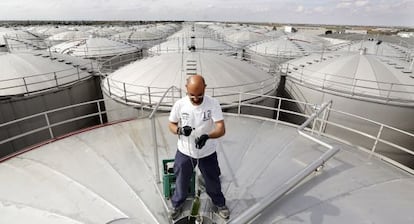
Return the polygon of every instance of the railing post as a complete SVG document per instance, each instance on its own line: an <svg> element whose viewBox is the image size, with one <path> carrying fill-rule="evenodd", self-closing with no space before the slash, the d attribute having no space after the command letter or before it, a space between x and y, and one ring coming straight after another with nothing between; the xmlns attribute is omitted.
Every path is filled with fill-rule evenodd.
<svg viewBox="0 0 414 224"><path fill-rule="evenodd" d="M45 117L47 125L50 135L51 139L55 138L54 137L52 129L50 126L50 123L47 113L43 114L45 115Z"/></svg>
<svg viewBox="0 0 414 224"><path fill-rule="evenodd" d="M325 83L327 74L325 73L324 72L324 77L322 85L322 89L326 88L325 87Z"/></svg>
<svg viewBox="0 0 414 224"><path fill-rule="evenodd" d="M23 80L25 88L27 94L29 94L29 92L28 87L24 76L23 79Z"/></svg>
<svg viewBox="0 0 414 224"><path fill-rule="evenodd" d="M329 107L327 108L323 111L322 118L320 122L320 124L318 134L320 137L322 129L322 128L324 124L326 113Z"/></svg>
<svg viewBox="0 0 414 224"><path fill-rule="evenodd" d="M238 115L242 114L241 113L241 101L242 97L241 94L243 93L239 92L238 107Z"/></svg>
<svg viewBox="0 0 414 224"><path fill-rule="evenodd" d="M264 82L262 82L260 83L261 91L261 95L264 95Z"/></svg>
<svg viewBox="0 0 414 224"><path fill-rule="evenodd" d="M151 96L150 87L149 86L147 87L148 91L148 97L149 105L151 105Z"/></svg>
<svg viewBox="0 0 414 224"><path fill-rule="evenodd" d="M280 96L279 99L277 110L277 113L276 120L279 121L280 111L281 107L281 103L282 99Z"/></svg>
<svg viewBox="0 0 414 224"><path fill-rule="evenodd" d="M140 95L141 109L140 107L141 111L141 115L142 117L144 113L143 110L143 100L142 102L143 98L142 99L143 95L141 93Z"/></svg>
<svg viewBox="0 0 414 224"><path fill-rule="evenodd" d="M319 115L313 120L312 125L311 134L313 135L316 123L316 121L319 117Z"/></svg>
<svg viewBox="0 0 414 224"><path fill-rule="evenodd" d="M111 96L111 92L109 80L109 77L105 78L107 79L107 83L108 87L109 96Z"/></svg>
<svg viewBox="0 0 414 224"><path fill-rule="evenodd" d="M357 79L355 78L354 77L352 86L351 95L353 96L355 92L354 93L356 84L357 83Z"/></svg>
<svg viewBox="0 0 414 224"><path fill-rule="evenodd" d="M56 83L56 87L58 87L59 86L57 78L56 72L54 72L54 78Z"/></svg>
<svg viewBox="0 0 414 224"><path fill-rule="evenodd" d="M388 103L389 99L393 86L394 83L391 83L390 85L390 89L388 91L387 97L387 101Z"/></svg>
<svg viewBox="0 0 414 224"><path fill-rule="evenodd" d="M376 147L381 134L382 134L382 131L384 126L382 123L381 125L376 138L375 141L375 142L372 148L371 152L375 152Z"/></svg>
<svg viewBox="0 0 414 224"><path fill-rule="evenodd" d="M311 114L312 117L312 114L317 114L315 118L316 119L313 119L312 123L312 127L311 132L313 135L316 123L316 121L319 117L319 113L318 113L320 109L320 107L316 104L314 104L313 106L313 110L316 111Z"/></svg>
<svg viewBox="0 0 414 224"><path fill-rule="evenodd" d="M324 110L324 114L322 118L323 119L322 122L320 130L320 133L325 132L327 122L329 115L331 111L332 106L332 102L331 101L329 105L325 110L327 111L326 114Z"/></svg>
<svg viewBox="0 0 414 224"><path fill-rule="evenodd" d="M127 99L126 86L125 82L123 83L124 97L126 103L127 103Z"/></svg>
<svg viewBox="0 0 414 224"><path fill-rule="evenodd" d="M98 112L99 112L100 123L103 124L102 111L101 110L100 101L97 101Z"/></svg>

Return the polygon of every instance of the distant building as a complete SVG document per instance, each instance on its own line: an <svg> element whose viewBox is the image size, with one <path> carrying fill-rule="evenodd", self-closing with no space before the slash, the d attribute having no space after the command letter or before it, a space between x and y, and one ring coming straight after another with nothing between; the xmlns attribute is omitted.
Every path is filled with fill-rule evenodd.
<svg viewBox="0 0 414 224"><path fill-rule="evenodd" d="M297 29L293 28L295 27L289 26L284 26L284 32L289 33L293 33L297 32Z"/></svg>
<svg viewBox="0 0 414 224"><path fill-rule="evenodd" d="M326 32L326 28L325 27L317 26L296 26L295 28L297 31L302 33L305 32L308 34L320 35L325 33Z"/></svg>
<svg viewBox="0 0 414 224"><path fill-rule="evenodd" d="M350 29L352 30L347 29L346 28L345 33L361 34L367 34L367 30L357 29L359 30L355 29Z"/></svg>
<svg viewBox="0 0 414 224"><path fill-rule="evenodd" d="M414 32L400 32L398 33L397 34L397 35L403 38L407 38L414 37Z"/></svg>

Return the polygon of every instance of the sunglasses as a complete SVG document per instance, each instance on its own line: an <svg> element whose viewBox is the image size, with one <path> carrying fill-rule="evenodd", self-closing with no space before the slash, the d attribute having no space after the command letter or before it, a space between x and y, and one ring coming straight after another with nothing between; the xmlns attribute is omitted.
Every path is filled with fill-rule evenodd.
<svg viewBox="0 0 414 224"><path fill-rule="evenodd" d="M187 92L188 97L191 99L203 99L204 96L202 95L197 96L189 95Z"/></svg>

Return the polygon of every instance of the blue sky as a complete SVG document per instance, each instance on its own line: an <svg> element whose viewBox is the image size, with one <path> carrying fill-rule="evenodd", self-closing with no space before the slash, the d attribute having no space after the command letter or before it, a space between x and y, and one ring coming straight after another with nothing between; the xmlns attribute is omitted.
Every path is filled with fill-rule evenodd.
<svg viewBox="0 0 414 224"><path fill-rule="evenodd" d="M414 0L292 0L172 0L43 0L0 0L0 20L81 20L200 20L268 22L291 23L340 24L363 25L393 25L414 27Z"/></svg>

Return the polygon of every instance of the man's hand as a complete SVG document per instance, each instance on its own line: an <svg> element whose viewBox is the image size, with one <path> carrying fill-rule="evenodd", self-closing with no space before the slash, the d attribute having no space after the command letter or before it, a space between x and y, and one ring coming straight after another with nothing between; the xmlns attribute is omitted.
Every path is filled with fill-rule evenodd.
<svg viewBox="0 0 414 224"><path fill-rule="evenodd" d="M191 132L192 132L193 128L189 126L186 126L182 127L178 127L177 130L177 134L179 135L190 136Z"/></svg>
<svg viewBox="0 0 414 224"><path fill-rule="evenodd" d="M206 142L209 138L210 137L206 134L205 134L201 135L202 136L196 138L195 141L195 145L197 149L201 149L204 146Z"/></svg>

